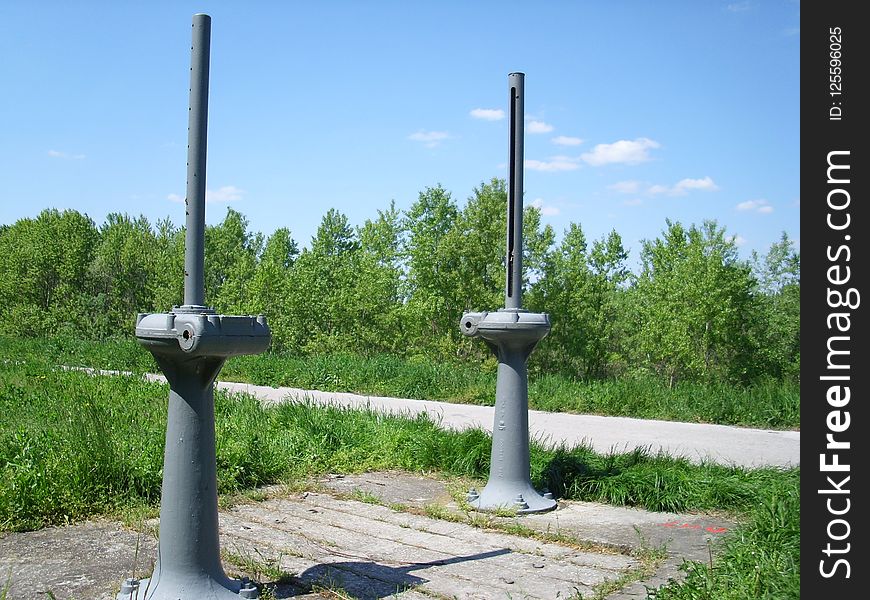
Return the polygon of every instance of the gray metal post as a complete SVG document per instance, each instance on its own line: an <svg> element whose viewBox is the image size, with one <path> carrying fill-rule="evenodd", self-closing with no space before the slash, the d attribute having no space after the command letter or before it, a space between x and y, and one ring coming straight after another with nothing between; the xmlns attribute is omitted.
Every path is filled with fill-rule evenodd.
<svg viewBox="0 0 870 600"><path fill-rule="evenodd" d="M522 236L523 212L524 121L524 73L510 73L509 77L510 97L510 149L507 218L506 286L505 295L505 308L521 309L522 299L522 255L523 251Z"/></svg>
<svg viewBox="0 0 870 600"><path fill-rule="evenodd" d="M462 317L459 328L465 336L482 338L496 355L498 362L494 426L489 479L483 491L469 490L468 502L477 510L515 509L521 514L547 511L557 507L550 493L540 494L533 488L530 478L527 359L539 341L546 336L550 328L549 316L544 313L531 313L521 308L522 288L523 100L524 73L511 73L509 77L511 122L510 145L510 181L507 210L506 277L505 307L495 312L467 312Z"/></svg>
<svg viewBox="0 0 870 600"><path fill-rule="evenodd" d="M207 14L196 14L193 18L193 25L190 71L187 180L186 197L186 239L184 294L184 306L204 306L204 220L206 185L207 132L211 19Z"/></svg>
<svg viewBox="0 0 870 600"><path fill-rule="evenodd" d="M264 317L219 315L203 305L204 223L208 65L210 17L199 14L193 17L193 33L188 171L187 228L185 254L185 304L169 313L138 314L136 330L138 341L153 354L170 387L160 518L158 558L151 578L140 580L128 579L122 585L117 600L227 600L258 597L258 590L251 582L229 579L221 565L219 544L213 383L226 359L233 355L261 353L269 346L270 332Z"/></svg>

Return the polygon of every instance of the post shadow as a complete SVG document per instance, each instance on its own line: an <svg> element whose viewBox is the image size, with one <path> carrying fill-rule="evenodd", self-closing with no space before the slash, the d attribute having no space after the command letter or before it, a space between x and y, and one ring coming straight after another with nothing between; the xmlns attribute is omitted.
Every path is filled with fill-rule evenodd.
<svg viewBox="0 0 870 600"><path fill-rule="evenodd" d="M371 561L348 561L319 564L308 569L295 578L294 582L285 584L266 584L267 587L273 585L272 594L277 599L289 598L308 593L312 586L319 585L326 587L332 585L345 589L361 600L375 600L391 597L404 590L427 583L428 579L412 574L426 569L476 560L482 560L511 553L509 549L503 548L497 550L425 562L412 562L400 567L390 566Z"/></svg>

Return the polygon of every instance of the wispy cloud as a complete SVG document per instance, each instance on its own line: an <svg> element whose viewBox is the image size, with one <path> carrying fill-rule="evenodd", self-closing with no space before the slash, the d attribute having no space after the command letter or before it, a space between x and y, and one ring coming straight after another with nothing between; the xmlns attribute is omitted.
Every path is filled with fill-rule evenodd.
<svg viewBox="0 0 870 600"><path fill-rule="evenodd" d="M673 195L684 195L690 191L694 190L705 191L717 191L719 188L708 175L706 177L699 179L686 178L681 180L674 185L670 192Z"/></svg>
<svg viewBox="0 0 870 600"><path fill-rule="evenodd" d="M500 109L492 109L476 108L470 111L470 116L476 119L495 121L503 119L505 116L504 110Z"/></svg>
<svg viewBox="0 0 870 600"><path fill-rule="evenodd" d="M431 148L438 146L443 140L447 139L451 136L448 132L440 131L427 131L421 130L408 136L409 140L420 142L426 147Z"/></svg>
<svg viewBox="0 0 870 600"><path fill-rule="evenodd" d="M716 191L720 189L709 176L697 179L685 178L673 185L653 184L646 183L634 180L622 181L608 186L608 189L624 194L632 194L641 193L652 196L661 195L681 196L693 191Z"/></svg>
<svg viewBox="0 0 870 600"><path fill-rule="evenodd" d="M581 155L582 160L593 166L600 166L608 164L638 164L650 160L649 150L661 147L659 143L647 138L638 138L634 140L620 140L611 144L597 144L592 151Z"/></svg>
<svg viewBox="0 0 870 600"><path fill-rule="evenodd" d="M726 6L726 10L736 13L748 11L752 8L752 4L747 0L745 1L731 3Z"/></svg>
<svg viewBox="0 0 870 600"><path fill-rule="evenodd" d="M206 195L205 199L207 203L222 202L231 202L241 200L246 193L246 191L231 185L221 187L216 190L206 190ZM186 200L184 196L173 193L167 194L167 199L173 202L183 203Z"/></svg>
<svg viewBox="0 0 870 600"><path fill-rule="evenodd" d="M642 183L634 180L627 181L622 181L608 186L608 188L619 193L629 194L638 193L641 189Z"/></svg>
<svg viewBox="0 0 870 600"><path fill-rule="evenodd" d="M552 138L551 142L557 145L568 146L576 146L580 145L584 142L581 138L568 136L559 136Z"/></svg>
<svg viewBox="0 0 870 600"><path fill-rule="evenodd" d="M230 185L221 187L217 190L206 190L206 202L229 202L241 200L243 196L246 192L234 186Z"/></svg>
<svg viewBox="0 0 870 600"><path fill-rule="evenodd" d="M47 153L48 157L70 160L82 160L86 158L84 154L72 154L65 152L58 151L51 149Z"/></svg>
<svg viewBox="0 0 870 600"><path fill-rule="evenodd" d="M524 164L526 168L537 171L551 172L577 170L580 165L580 159L575 157L561 156L554 156L545 161L529 159L525 160Z"/></svg>
<svg viewBox="0 0 870 600"><path fill-rule="evenodd" d="M555 128L551 125L542 121L532 120L526 124L526 131L531 134L536 134L549 133Z"/></svg>
<svg viewBox="0 0 870 600"><path fill-rule="evenodd" d="M642 204L643 200L639 198L631 198L633 199L624 200L623 205L628 206L638 206Z"/></svg>
<svg viewBox="0 0 870 600"><path fill-rule="evenodd" d="M770 214L775 210L766 199L758 199L756 200L750 200L739 203L735 207L738 211L751 212L755 212L763 214Z"/></svg>
<svg viewBox="0 0 870 600"><path fill-rule="evenodd" d="M729 240L733 242L735 245L739 247L745 245L747 241L746 239L738 234L734 234L729 237Z"/></svg>
<svg viewBox="0 0 870 600"><path fill-rule="evenodd" d="M531 202L531 206L538 208L543 216L554 216L560 214L560 209L554 206L546 204L542 198L537 198Z"/></svg>

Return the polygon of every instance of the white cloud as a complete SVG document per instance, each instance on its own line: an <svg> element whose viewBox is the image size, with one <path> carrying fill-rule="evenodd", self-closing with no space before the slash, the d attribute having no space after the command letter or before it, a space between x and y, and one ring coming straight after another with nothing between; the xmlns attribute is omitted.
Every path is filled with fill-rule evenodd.
<svg viewBox="0 0 870 600"><path fill-rule="evenodd" d="M585 162L593 166L599 166L618 163L631 164L637 164L650 160L648 151L660 147L659 142L646 138L638 138L634 140L620 140L611 144L597 144L590 153L584 153L581 157Z"/></svg>
<svg viewBox="0 0 870 600"><path fill-rule="evenodd" d="M709 176L707 176L701 179L694 179L686 178L679 181L673 188L672 193L676 195L682 195L686 193L690 190L715 191L719 189L718 187Z"/></svg>
<svg viewBox="0 0 870 600"><path fill-rule="evenodd" d="M746 211L755 212L763 214L768 214L773 213L774 209L767 200L761 199L751 200L739 203L735 208L739 211Z"/></svg>
<svg viewBox="0 0 870 600"><path fill-rule="evenodd" d="M541 198L537 198L530 204L539 209L543 216L554 216L560 214L560 209L554 206L545 204L544 200Z"/></svg>
<svg viewBox="0 0 870 600"><path fill-rule="evenodd" d="M218 202L231 202L241 200L246 191L231 185L229 186L224 186L216 190L206 190L206 195L205 199L207 203ZM173 193L167 194L167 199L173 202L183 203L186 197Z"/></svg>
<svg viewBox="0 0 870 600"><path fill-rule="evenodd" d="M551 142L558 145L567 146L576 146L582 144L583 140L580 138L568 136L559 136L552 138Z"/></svg>
<svg viewBox="0 0 870 600"><path fill-rule="evenodd" d="M441 131L427 131L421 130L407 137L409 140L421 142L427 147L432 148L438 146L440 142L450 137L449 133Z"/></svg>
<svg viewBox="0 0 870 600"><path fill-rule="evenodd" d="M578 158L563 156L552 156L548 161L543 161L528 159L524 161L525 167L532 170L550 172L576 170L580 166Z"/></svg>
<svg viewBox="0 0 870 600"><path fill-rule="evenodd" d="M720 189L709 176L700 179L684 178L672 186L660 184L649 185L644 192L649 195L659 195L664 194L674 196L678 196L685 195L691 191L717 191ZM618 191L622 191L615 186L627 184L639 184L639 182L622 182L609 187ZM629 188L629 192L638 191L634 188Z"/></svg>
<svg viewBox="0 0 870 600"><path fill-rule="evenodd" d="M748 0L744 1L728 4L726 8L729 12L744 12L750 10L752 7Z"/></svg>
<svg viewBox="0 0 870 600"><path fill-rule="evenodd" d="M650 186L647 190L647 193L651 195L655 195L669 193L671 189L669 186L659 184Z"/></svg>
<svg viewBox="0 0 870 600"><path fill-rule="evenodd" d="M643 200L639 198L635 198L627 200L626 200L622 203L627 206L638 206L642 204Z"/></svg>
<svg viewBox="0 0 870 600"><path fill-rule="evenodd" d="M495 121L503 119L505 116L504 110L500 109L492 109L476 108L470 111L470 114L473 118L491 121Z"/></svg>
<svg viewBox="0 0 870 600"><path fill-rule="evenodd" d="M47 153L49 157L56 158L72 160L81 160L85 159L85 155L81 154L71 154L64 152L54 150L50 149Z"/></svg>
<svg viewBox="0 0 870 600"><path fill-rule="evenodd" d="M618 182L609 186L607 188L620 193L624 193L628 194L632 193L636 193L640 190L641 186L641 182L632 180L624 181Z"/></svg>
<svg viewBox="0 0 870 600"><path fill-rule="evenodd" d="M549 133L555 128L551 125L542 121L532 120L527 123L526 127L526 131L531 134Z"/></svg>
<svg viewBox="0 0 870 600"><path fill-rule="evenodd" d="M737 247L742 246L746 244L747 240L741 236L737 234L733 234L735 235L730 236L729 240L733 242Z"/></svg>
<svg viewBox="0 0 870 600"><path fill-rule="evenodd" d="M206 190L206 202L229 202L241 200L243 195L245 194L245 191L231 185L229 186L224 186L216 190Z"/></svg>

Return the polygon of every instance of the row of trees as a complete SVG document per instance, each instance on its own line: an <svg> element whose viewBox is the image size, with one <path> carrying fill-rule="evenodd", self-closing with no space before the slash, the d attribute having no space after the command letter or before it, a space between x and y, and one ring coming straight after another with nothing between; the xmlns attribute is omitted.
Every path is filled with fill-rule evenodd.
<svg viewBox="0 0 870 600"><path fill-rule="evenodd" d="M503 304L505 181L496 178L477 187L461 208L441 186L426 188L407 212L392 205L359 227L351 227L345 215L329 209L308 248L301 249L286 227L267 237L249 230L245 217L231 208L222 223L206 228L206 298L218 311L230 314L266 314L270 321L275 348L306 354L321 352L389 353L439 360L454 358L483 359L486 350L459 335L458 320L464 310L495 309ZM639 273L627 269L628 255L616 231L589 244L580 224L571 224L557 245L552 227L542 225L538 209L524 208L524 306L551 314L553 330L533 356L534 367L585 378L608 378L635 371L655 372L672 383L684 379L749 383L763 377L797 378L799 367L799 257L785 233L764 257L740 261L734 243L714 221L687 227L669 220L659 238L642 242ZM166 219L153 226L144 218L113 214L100 227L79 212L46 210L36 217L0 227L0 326L5 331L39 336L67 331L90 337L132 333L136 312L163 311L183 301L184 232Z"/></svg>

